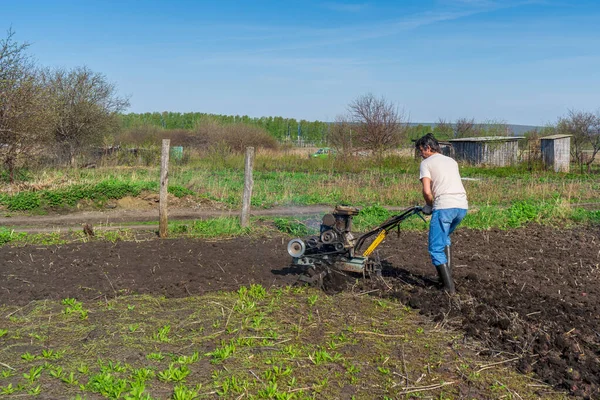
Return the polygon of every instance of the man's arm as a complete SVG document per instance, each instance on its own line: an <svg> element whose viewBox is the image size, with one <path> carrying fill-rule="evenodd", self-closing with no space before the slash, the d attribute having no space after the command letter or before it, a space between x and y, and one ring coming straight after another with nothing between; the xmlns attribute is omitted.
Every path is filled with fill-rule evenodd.
<svg viewBox="0 0 600 400"><path fill-rule="evenodd" d="M422 191L423 197L427 205L433 206L433 202L434 200L432 191L431 186L431 179L427 177L423 177L421 180L422 184Z"/></svg>

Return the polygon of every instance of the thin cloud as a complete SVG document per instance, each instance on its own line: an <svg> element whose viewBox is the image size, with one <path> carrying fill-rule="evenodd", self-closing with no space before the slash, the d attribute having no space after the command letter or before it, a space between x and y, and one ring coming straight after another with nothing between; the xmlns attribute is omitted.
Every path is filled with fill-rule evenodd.
<svg viewBox="0 0 600 400"><path fill-rule="evenodd" d="M339 12L356 13L360 12L369 7L369 3L363 3L359 4L353 3L329 2L327 2L322 5L323 7L333 11Z"/></svg>

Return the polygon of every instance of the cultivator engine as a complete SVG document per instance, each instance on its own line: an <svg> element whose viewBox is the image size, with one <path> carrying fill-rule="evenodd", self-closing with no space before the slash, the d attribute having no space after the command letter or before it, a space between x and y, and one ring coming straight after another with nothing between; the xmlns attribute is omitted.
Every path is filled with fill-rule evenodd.
<svg viewBox="0 0 600 400"><path fill-rule="evenodd" d="M289 242L287 248L295 266L303 267L306 275L300 278L304 281L319 286L323 286L323 280L328 274L336 273L348 275L359 274L366 276L381 276L381 263L377 257L373 257L373 252L385 238L388 233L395 228L399 228L400 223L412 215L416 214L423 218L421 214L422 207L411 207L392 217L374 229L356 238L351 232L352 224L352 217L358 214L359 210L354 207L336 206L333 212L324 216L321 223L319 235L294 239ZM371 242L365 250L361 251L367 242Z"/></svg>

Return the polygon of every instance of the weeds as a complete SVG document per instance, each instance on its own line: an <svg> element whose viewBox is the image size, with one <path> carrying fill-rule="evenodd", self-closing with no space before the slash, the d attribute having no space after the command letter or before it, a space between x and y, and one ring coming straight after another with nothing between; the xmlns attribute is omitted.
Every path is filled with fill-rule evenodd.
<svg viewBox="0 0 600 400"><path fill-rule="evenodd" d="M155 333L152 335L153 339L159 342L166 343L170 342L172 340L168 337L168 333L169 335L171 329L170 325L166 325L161 328Z"/></svg>
<svg viewBox="0 0 600 400"><path fill-rule="evenodd" d="M179 382L184 381L187 376L189 375L190 371L189 367L185 365L178 366L177 367L175 363L171 363L168 369L157 374L158 379L165 382Z"/></svg>
<svg viewBox="0 0 600 400"><path fill-rule="evenodd" d="M381 388L389 398L402 398L403 379L395 373L407 374L412 382L422 378L422 384L475 379L468 365L479 365L481 361L473 349L456 340L456 334L433 328L418 313L398 306L388 299L384 312L387 325L359 316L381 316L382 308L376 300L347 293L325 297L305 288L283 288L268 291L261 285L251 285L238 290L182 299L161 299L148 296L120 297L110 302L112 308L121 312L109 311L104 302L92 303L89 307L94 323L110 326L113 334L95 338L88 336L90 322L76 318L61 318L66 307L77 308L78 300L70 299L48 305L43 312L22 310L16 320L5 319L3 328L10 333L3 336L2 362L9 366L2 370L0 396L35 395L51 398L56 393L72 393L69 398L99 397L129 399L170 398L177 399L222 398L325 399L349 398L348 389L351 385L358 398L378 397L371 388ZM535 398L540 388L527 387L529 381L505 368L482 371L474 382L481 398L494 398L509 395L517 390L522 398ZM42 325L48 328L46 343L52 343L55 348L23 352ZM457 398L461 394L451 386L424 392L434 398ZM122 335L134 321L142 321L148 335ZM89 337L80 347L66 354L59 348ZM386 337L410 336L412 340L402 342L402 352L398 352L398 342ZM3 306L1 315L9 315L20 307ZM544 393L544 398L559 399L558 395ZM211 375L205 370L211 364L216 366ZM315 316L311 322L305 317L312 311ZM219 329L211 328L216 321L221 321ZM316 318L317 303L320 317ZM446 344L453 340L452 349ZM504 389L499 381L512 391Z"/></svg>

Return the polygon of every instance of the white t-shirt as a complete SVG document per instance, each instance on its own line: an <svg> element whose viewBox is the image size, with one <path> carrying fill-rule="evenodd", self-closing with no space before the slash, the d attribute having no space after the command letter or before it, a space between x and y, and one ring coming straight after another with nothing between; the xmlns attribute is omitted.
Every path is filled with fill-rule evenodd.
<svg viewBox="0 0 600 400"><path fill-rule="evenodd" d="M435 153L422 161L420 165L420 179L426 177L431 179L432 183L432 189L434 200L433 209L442 209L455 208L468 209L468 203L465 189L462 183L457 162L453 159L439 153Z"/></svg>

